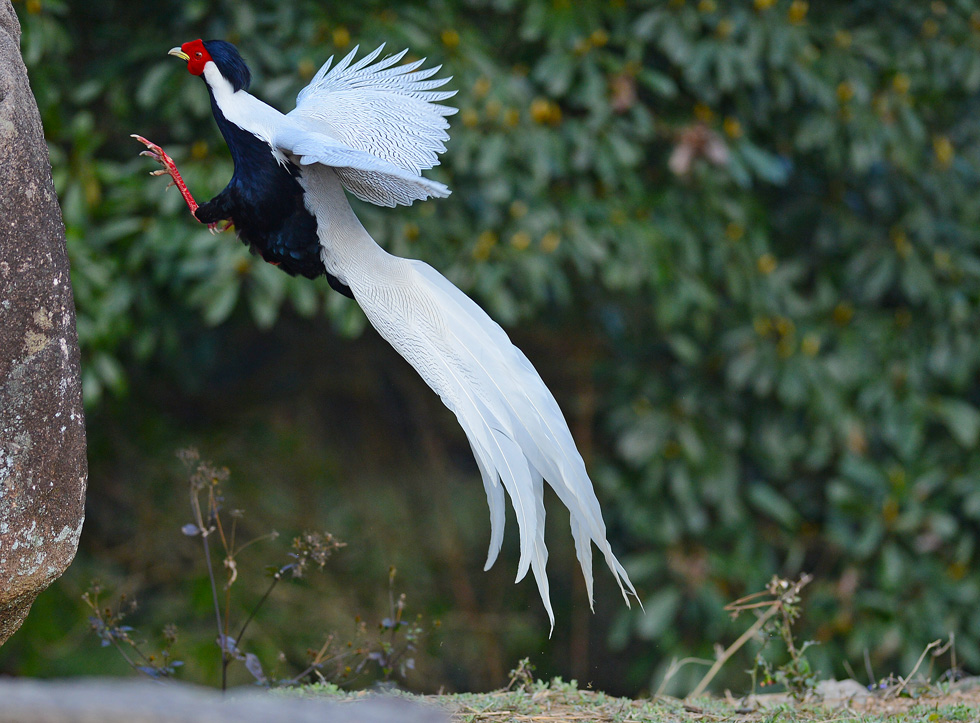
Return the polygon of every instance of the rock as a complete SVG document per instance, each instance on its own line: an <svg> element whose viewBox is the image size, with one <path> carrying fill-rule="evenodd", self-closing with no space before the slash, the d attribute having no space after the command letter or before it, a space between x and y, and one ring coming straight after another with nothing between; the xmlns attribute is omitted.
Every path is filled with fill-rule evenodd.
<svg viewBox="0 0 980 723"><path fill-rule="evenodd" d="M87 474L84 427L75 318L63 223L55 191L39 115L19 49L20 27L10 0L0 0L0 241L0 645L20 626L36 596L63 572L74 558L82 523Z"/></svg>
<svg viewBox="0 0 980 723"><path fill-rule="evenodd" d="M821 681L816 687L815 692L824 704L833 706L855 701L860 701L868 698L871 694L865 686L853 679L847 679L842 681L830 680Z"/></svg>
<svg viewBox="0 0 980 723"><path fill-rule="evenodd" d="M75 679L69 682L25 680L0 680L0 723L188 723L267 723L271 721L287 721L294 723L448 723L448 716L442 711L400 698L373 696L351 702L273 695L263 690L233 691L223 697L219 691L172 682L121 680L116 681Z"/></svg>

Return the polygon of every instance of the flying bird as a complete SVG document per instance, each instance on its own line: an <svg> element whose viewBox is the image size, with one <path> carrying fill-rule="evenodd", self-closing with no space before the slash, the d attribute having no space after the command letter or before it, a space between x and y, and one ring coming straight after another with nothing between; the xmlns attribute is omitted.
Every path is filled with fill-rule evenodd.
<svg viewBox="0 0 980 723"><path fill-rule="evenodd" d="M401 63L408 50L382 57L383 45L355 62L357 47L335 65L332 56L298 95L296 107L286 115L248 93L251 73L236 48L228 42L193 40L169 51L205 82L215 121L229 148L235 168L228 186L209 202L197 205L171 158L157 145L135 135L148 149L142 152L164 165L153 175L170 174L196 219L215 232L232 227L253 252L290 274L314 278L325 274L332 288L356 300L375 329L407 360L453 412L466 433L482 477L490 509L491 539L485 570L495 562L503 540L506 490L515 510L521 538L517 582L531 569L553 630L554 624L546 567L544 481L549 484L570 512L571 528L591 605L593 599L592 544L598 546L628 605L637 592L611 549L593 486L559 406L525 355L481 308L426 262L391 256L374 241L355 216L346 194L389 208L451 195L445 184L423 177L421 172L438 164L454 109L440 103L456 93L441 89L451 78L433 78L442 66L423 68L424 60Z"/></svg>

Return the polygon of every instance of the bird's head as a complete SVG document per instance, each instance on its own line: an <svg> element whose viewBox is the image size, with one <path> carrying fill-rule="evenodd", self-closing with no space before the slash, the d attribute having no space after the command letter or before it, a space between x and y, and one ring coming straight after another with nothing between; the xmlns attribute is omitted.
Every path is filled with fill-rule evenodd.
<svg viewBox="0 0 980 723"><path fill-rule="evenodd" d="M221 75L229 81L235 91L248 89L250 82L250 71L235 46L225 41L219 40L213 40L205 41L198 39L171 49L168 54L172 55L186 61L188 70L192 75L202 76L208 63L214 63Z"/></svg>

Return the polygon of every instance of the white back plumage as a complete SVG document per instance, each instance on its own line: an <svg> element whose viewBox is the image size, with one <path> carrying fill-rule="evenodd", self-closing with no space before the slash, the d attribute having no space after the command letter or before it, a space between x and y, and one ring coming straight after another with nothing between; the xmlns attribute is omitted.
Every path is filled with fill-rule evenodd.
<svg viewBox="0 0 980 723"><path fill-rule="evenodd" d="M298 96L296 108L287 115L306 128L342 142L349 148L366 152L415 175L438 164L438 154L445 151L444 142L449 139L446 117L457 112L455 108L437 104L455 95L456 91L435 91L452 78L430 79L442 66L419 70L425 59L398 66L408 49L377 61L383 49L382 45L359 61L352 64L358 50L357 46L334 67L332 56ZM338 172L345 187L358 198L380 205L390 206L424 200L394 179L383 178L381 173L342 167Z"/></svg>
<svg viewBox="0 0 980 723"><path fill-rule="evenodd" d="M503 540L506 490L515 510L521 538L517 581L532 571L553 628L554 624L546 567L544 484L546 480L570 512L571 528L591 603L593 596L591 544L597 545L627 601L637 594L626 572L611 550L594 489L558 404L524 354L512 344L506 333L476 304L427 263L391 256L377 245L356 218L342 189L382 206L449 194L447 187L422 177L420 172L435 165L448 137L446 117L456 110L436 104L454 94L449 91L433 91L449 79L428 80L439 68L418 70L422 60L396 67L406 51L376 61L382 47L352 65L357 48L331 69L331 58L301 93L295 110L270 132L273 147L299 161L307 208L316 216L326 270L348 285L373 326L415 369L457 417L466 434L481 473L490 509L491 537L486 569L495 562Z"/></svg>

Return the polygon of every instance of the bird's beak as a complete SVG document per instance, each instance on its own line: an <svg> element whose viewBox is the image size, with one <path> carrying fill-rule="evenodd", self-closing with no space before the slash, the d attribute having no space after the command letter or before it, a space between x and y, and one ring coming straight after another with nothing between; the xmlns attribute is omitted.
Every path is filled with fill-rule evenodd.
<svg viewBox="0 0 980 723"><path fill-rule="evenodd" d="M183 52L180 47L174 47L168 51L168 55L172 55L185 61L189 61L189 55Z"/></svg>

